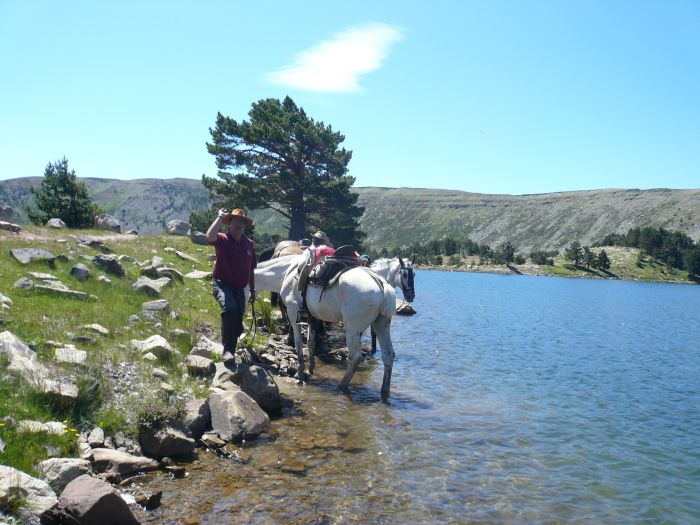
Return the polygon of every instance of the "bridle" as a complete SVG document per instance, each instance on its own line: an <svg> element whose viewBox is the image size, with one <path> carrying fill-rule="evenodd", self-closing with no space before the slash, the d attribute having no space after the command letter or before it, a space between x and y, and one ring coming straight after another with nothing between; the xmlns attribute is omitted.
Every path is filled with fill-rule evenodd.
<svg viewBox="0 0 700 525"><path fill-rule="evenodd" d="M405 298L408 302L412 302L415 298L414 281L414 269L410 264L406 265L401 257L398 257L400 265L401 288Z"/></svg>

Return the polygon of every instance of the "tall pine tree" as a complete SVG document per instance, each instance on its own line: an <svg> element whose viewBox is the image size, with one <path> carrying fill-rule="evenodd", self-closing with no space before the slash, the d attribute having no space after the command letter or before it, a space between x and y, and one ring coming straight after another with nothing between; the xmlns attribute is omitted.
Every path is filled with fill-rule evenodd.
<svg viewBox="0 0 700 525"><path fill-rule="evenodd" d="M356 204L358 195L350 191L355 179L347 174L352 153L340 147L345 137L322 122L315 122L288 97L281 102L276 99L264 99L252 104L249 114L250 120L238 122L218 113L215 128L210 130L213 142L207 145L208 151L216 157L219 179L203 177L203 183L208 190L215 204L224 207L244 207L250 209L271 208L289 219L289 239L299 239L318 229L325 231L336 246L343 244L359 244L365 236L359 229L358 220L364 210Z"/></svg>
<svg viewBox="0 0 700 525"><path fill-rule="evenodd" d="M36 209L28 208L27 212L30 220L36 224L45 224L50 218L60 218L69 228L87 228L93 225L95 216L104 213L102 209L91 201L86 185L78 180L74 170L68 171L68 160L64 157L63 159L47 165L39 189L32 188Z"/></svg>

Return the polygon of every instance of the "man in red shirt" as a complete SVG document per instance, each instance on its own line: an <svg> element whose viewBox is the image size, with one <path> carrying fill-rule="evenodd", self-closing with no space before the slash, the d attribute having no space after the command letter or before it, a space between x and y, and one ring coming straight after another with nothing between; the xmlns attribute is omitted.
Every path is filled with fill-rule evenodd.
<svg viewBox="0 0 700 525"><path fill-rule="evenodd" d="M245 298L244 287L249 286L251 304L255 299L254 270L257 264L252 240L244 235L245 227L254 224L242 209L235 209L230 212L220 209L216 218L207 231L207 241L215 247L216 259L213 271L213 294L221 308L221 323L222 343L224 347L223 362L234 361L237 342L243 331L243 316L245 308ZM222 223L228 226L226 233L219 232Z"/></svg>
<svg viewBox="0 0 700 525"><path fill-rule="evenodd" d="M313 235L311 248L309 248L313 255L313 259L310 266L314 266L320 262L326 256L330 256L335 253L335 249L331 247L328 238L325 233L319 230Z"/></svg>

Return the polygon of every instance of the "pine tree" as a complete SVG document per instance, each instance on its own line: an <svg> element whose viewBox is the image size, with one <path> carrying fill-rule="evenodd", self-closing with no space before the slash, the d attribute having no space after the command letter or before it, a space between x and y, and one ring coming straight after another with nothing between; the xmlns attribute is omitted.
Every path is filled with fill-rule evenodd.
<svg viewBox="0 0 700 525"><path fill-rule="evenodd" d="M219 179L203 177L203 183L217 206L244 207L250 209L271 208L289 219L289 239L299 239L307 236L310 231L321 229L327 233L334 244L360 244L365 235L360 231L358 219L365 209L356 205L357 195L349 191L355 179L347 174L352 152L340 147L345 137L324 124L312 119L287 96L282 102L276 99L264 99L253 104L249 114L250 120L239 122L218 113L215 129L210 129L212 143L207 145L208 152L216 157Z"/></svg>
<svg viewBox="0 0 700 525"><path fill-rule="evenodd" d="M50 218L60 218L69 228L85 228L93 226L95 216L105 212L100 207L93 203L84 182L78 181L74 170L69 172L67 158L47 164L39 189L32 188L36 209L28 208L27 212L30 220L36 224L45 224Z"/></svg>

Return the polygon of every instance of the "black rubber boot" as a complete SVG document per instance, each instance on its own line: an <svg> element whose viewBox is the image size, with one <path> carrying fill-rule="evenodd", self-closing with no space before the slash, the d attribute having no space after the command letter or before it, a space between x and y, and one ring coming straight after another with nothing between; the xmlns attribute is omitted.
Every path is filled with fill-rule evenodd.
<svg viewBox="0 0 700 525"><path fill-rule="evenodd" d="M221 326L222 342L224 349L222 360L225 364L235 360L235 354L237 342L236 332L237 332L235 319L231 316L226 314L221 314Z"/></svg>

